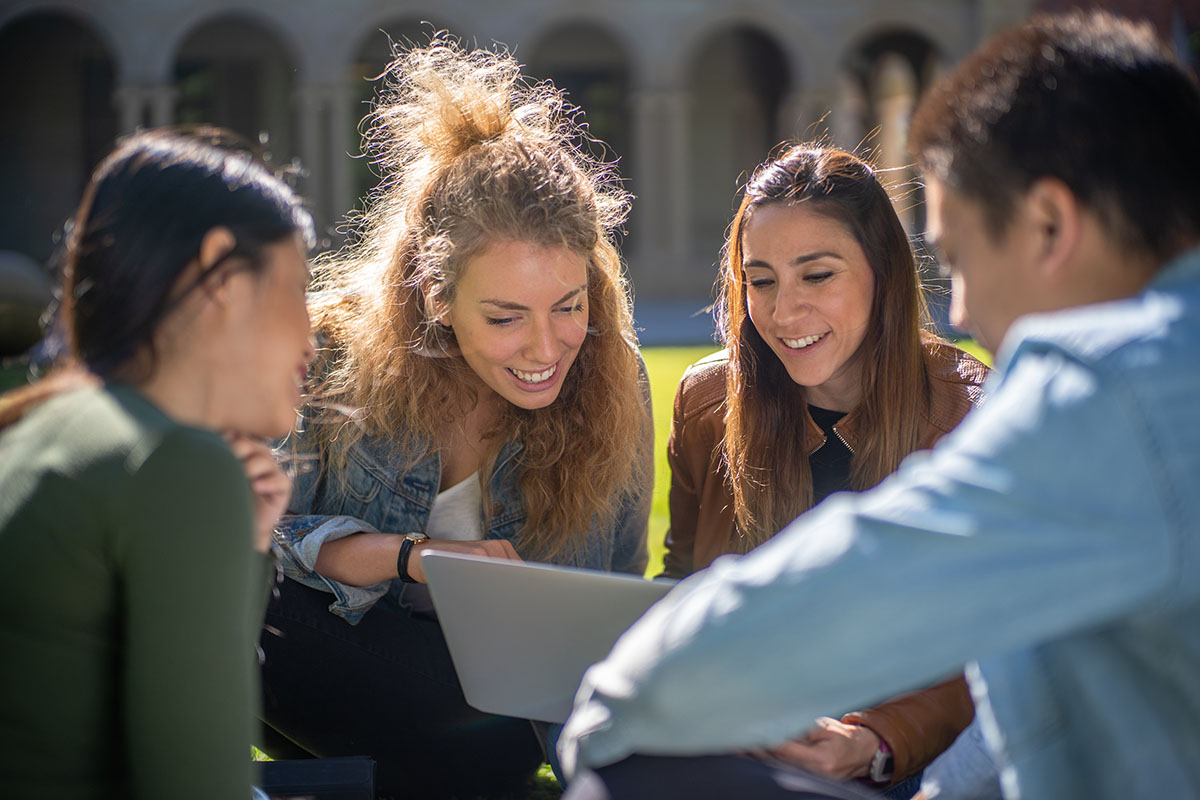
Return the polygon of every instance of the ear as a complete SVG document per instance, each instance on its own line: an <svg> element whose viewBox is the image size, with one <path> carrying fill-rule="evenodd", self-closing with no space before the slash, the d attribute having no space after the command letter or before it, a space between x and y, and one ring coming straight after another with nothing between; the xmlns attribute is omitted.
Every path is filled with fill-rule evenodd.
<svg viewBox="0 0 1200 800"><path fill-rule="evenodd" d="M1055 283L1067 278L1067 274L1076 262L1081 243L1082 229L1081 209L1078 199L1066 184L1055 178L1040 178L1032 184L1026 195L1025 201L1028 229L1034 238L1032 255L1036 259L1038 271L1046 278Z"/></svg>
<svg viewBox="0 0 1200 800"><path fill-rule="evenodd" d="M236 240L233 234L228 228L221 226L209 230L202 238L199 257L201 270L206 271L233 250L236 244Z"/></svg>

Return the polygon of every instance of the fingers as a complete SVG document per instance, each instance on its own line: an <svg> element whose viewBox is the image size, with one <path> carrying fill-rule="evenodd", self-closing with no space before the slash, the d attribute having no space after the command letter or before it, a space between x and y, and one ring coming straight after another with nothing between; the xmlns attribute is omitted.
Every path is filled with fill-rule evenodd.
<svg viewBox="0 0 1200 800"><path fill-rule="evenodd" d="M239 434L226 434L225 438L235 456L240 460L254 498L254 542L256 549L265 552L269 546L272 531L279 518L285 510L292 488L291 480L279 466L266 443Z"/></svg>

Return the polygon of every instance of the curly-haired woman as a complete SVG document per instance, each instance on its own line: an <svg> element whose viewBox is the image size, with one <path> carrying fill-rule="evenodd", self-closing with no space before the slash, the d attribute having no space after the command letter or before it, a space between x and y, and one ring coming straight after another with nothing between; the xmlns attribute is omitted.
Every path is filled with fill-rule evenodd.
<svg viewBox="0 0 1200 800"><path fill-rule="evenodd" d="M466 706L424 586L418 551L437 549L638 573L645 570L652 434L647 393L614 238L629 203L614 174L573 145L581 130L553 87L527 84L510 55L463 48L444 36L393 61L367 137L385 177L363 214L356 243L320 268L314 323L324 339L315 390L292 446L299 472L292 517L279 533L288 578L268 611L264 674L268 751L282 756L299 749L319 756L364 753L376 758L381 792L414 796L493 791L522 783L542 760L542 749L529 722L482 714Z"/></svg>

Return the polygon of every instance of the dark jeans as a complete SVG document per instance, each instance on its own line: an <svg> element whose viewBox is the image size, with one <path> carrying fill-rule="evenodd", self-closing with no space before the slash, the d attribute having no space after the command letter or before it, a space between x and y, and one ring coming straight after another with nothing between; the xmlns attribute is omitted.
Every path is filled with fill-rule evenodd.
<svg viewBox="0 0 1200 800"><path fill-rule="evenodd" d="M377 763L376 787L381 795L428 798L500 793L523 785L543 761L542 751L529 721L483 713L467 706L438 623L433 618L377 605L358 624L352 626L327 610L333 596L285 579L268 607L261 644L265 655L263 670L263 751L276 758L370 755Z"/></svg>
<svg viewBox="0 0 1200 800"><path fill-rule="evenodd" d="M878 797L855 786L836 783L798 771L771 766L757 760L735 756L659 757L633 756L615 764L580 774L569 785L563 800L728 800L733 797L742 800L870 800Z"/></svg>

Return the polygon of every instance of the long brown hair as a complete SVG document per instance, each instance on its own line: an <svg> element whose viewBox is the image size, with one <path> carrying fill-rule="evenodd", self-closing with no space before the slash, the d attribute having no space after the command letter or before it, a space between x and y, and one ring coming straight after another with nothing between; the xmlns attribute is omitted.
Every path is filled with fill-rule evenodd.
<svg viewBox="0 0 1200 800"><path fill-rule="evenodd" d="M874 276L871 322L861 345L863 396L854 412L862 433L862 444L852 457L851 486L860 490L876 485L918 446L919 419L929 402L930 382L921 351L927 313L910 244L888 196L868 164L849 153L820 145L798 144L760 165L751 176L730 229L718 290L718 329L729 354L723 449L733 496L738 548L750 550L813 505L813 486L808 454L802 451L807 418L805 390L791 379L781 362L760 336L748 314L742 250L742 234L755 209L766 204L800 204L837 221L850 231L863 249Z"/></svg>
<svg viewBox="0 0 1200 800"><path fill-rule="evenodd" d="M386 87L367 128L367 146L385 176L359 219L356 242L316 268L324 296L314 307L315 325L329 337L325 380L314 401L328 401L332 410L318 415L314 431L325 469L338 476L350 446L365 435L390 438L411 463L428 454L447 415L465 414L477 399L472 370L457 352L452 329L436 323L437 311L451 303L466 263L492 242L509 240L566 247L587 259L589 332L554 404L528 411L503 402L499 421L484 441L488 449L479 475L488 509L488 480L504 442L520 441L520 490L527 517L518 545L546 557L580 546L589 525L610 520L620 498L651 477L639 467L652 432L644 404L628 294L614 239L628 209L628 198L610 167L595 161L571 143L583 133L559 91L546 84L528 85L510 54L467 49L442 34L427 46L403 52L388 68Z"/></svg>

